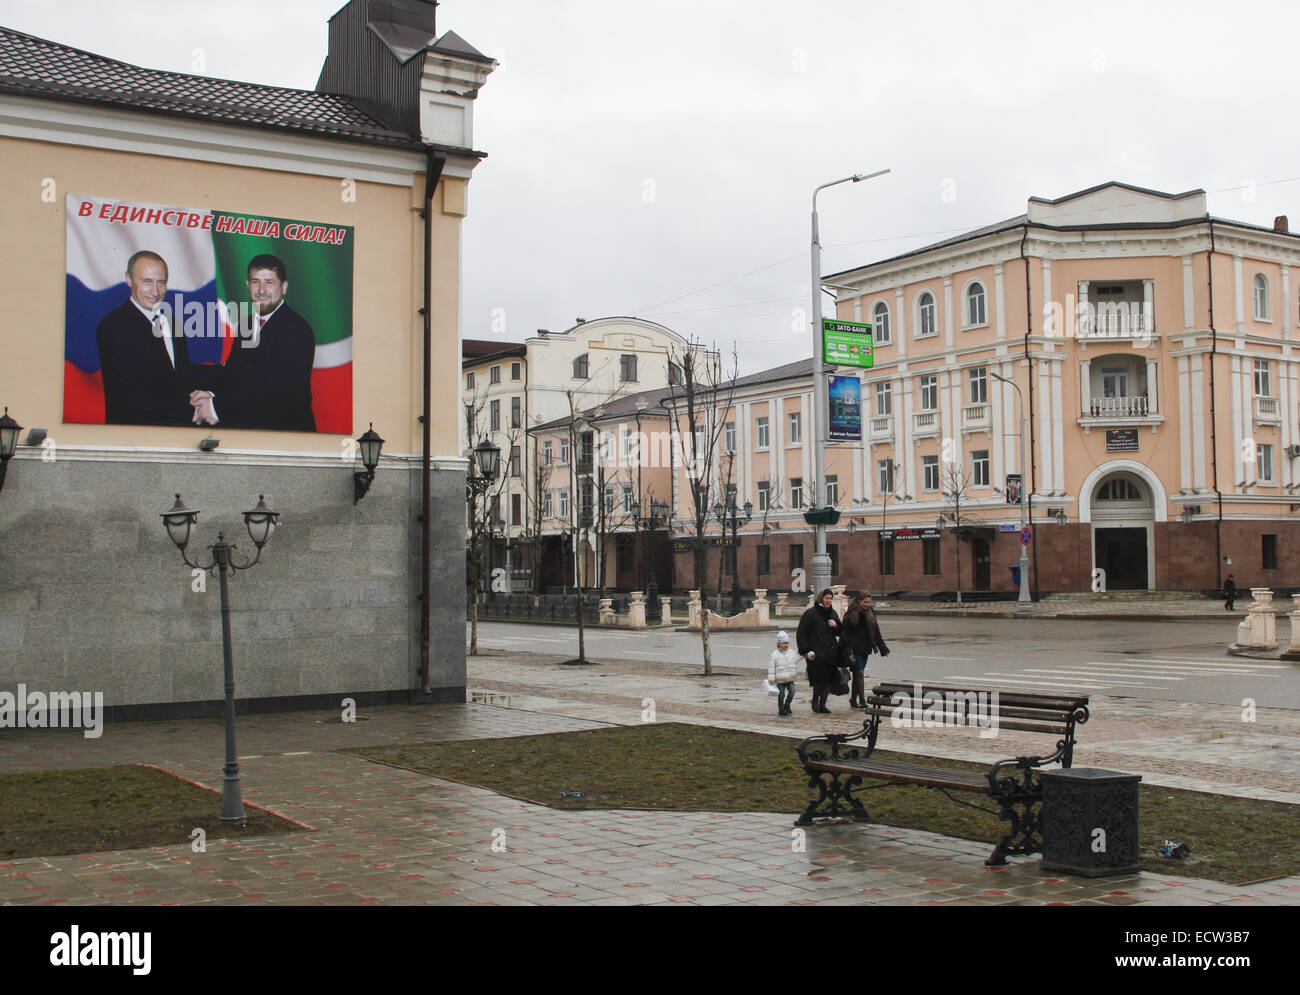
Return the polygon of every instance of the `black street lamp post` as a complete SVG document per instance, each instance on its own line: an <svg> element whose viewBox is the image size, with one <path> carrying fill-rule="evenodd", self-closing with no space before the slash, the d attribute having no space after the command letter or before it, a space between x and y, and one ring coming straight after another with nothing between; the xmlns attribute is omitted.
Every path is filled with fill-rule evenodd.
<svg viewBox="0 0 1300 995"><path fill-rule="evenodd" d="M650 514L646 516L641 515L642 505L639 501L633 503L632 510L640 529L643 523L651 537L649 558L650 578L646 593L647 606L646 611L647 622L659 623L662 619L662 609L660 603L655 569L657 548L656 541L658 528L667 523L669 516L669 507L667 502L651 500L650 505Z"/></svg>
<svg viewBox="0 0 1300 995"><path fill-rule="evenodd" d="M246 821L242 799L235 736L235 690L227 572L248 569L258 564L263 549L278 525L280 516L265 504L264 495L259 495L258 505L243 514L248 533L257 550L255 557L241 564L234 562L233 555L236 545L225 541L223 532L219 532L217 544L210 546L211 560L206 563L191 560L185 551L200 511L186 508L177 493L176 504L161 516L170 537L180 551L186 565L206 572L216 570L219 575L223 652L225 704L225 759L220 820L227 823L242 823Z"/></svg>
<svg viewBox="0 0 1300 995"><path fill-rule="evenodd" d="M753 505L747 500L743 507L743 521L741 517L741 509L738 509L733 500L729 500L725 509L721 502L715 503L712 510L715 517L722 526L724 549L728 548L726 542L727 528L730 526L732 540L730 546L733 551L733 582L731 595L732 603L732 614L738 614L743 610L741 602L741 591L739 583L739 567L738 530L741 525L749 523L752 519Z"/></svg>

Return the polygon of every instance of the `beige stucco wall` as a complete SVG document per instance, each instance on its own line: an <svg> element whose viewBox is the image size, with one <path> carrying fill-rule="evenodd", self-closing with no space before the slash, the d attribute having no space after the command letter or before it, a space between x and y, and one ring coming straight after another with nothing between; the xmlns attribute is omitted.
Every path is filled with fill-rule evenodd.
<svg viewBox="0 0 1300 995"><path fill-rule="evenodd" d="M0 231L12 257L0 273L0 298L6 302L7 347L0 382L0 400L24 426L45 426L58 444L193 448L208 429L63 423L63 390L65 250L65 194L70 194L294 218L355 228L353 328L353 437L372 423L386 440L385 453L414 453L421 447L419 430L422 281L422 175L413 174L413 186L357 181L355 202L344 202L340 179L10 138L0 138L0 171L7 194ZM444 178L435 203L433 242L433 455L457 454L456 422L459 364L459 224L464 211L464 179ZM218 429L223 448L340 453L343 436ZM49 203L42 199L42 181L52 178L57 193Z"/></svg>

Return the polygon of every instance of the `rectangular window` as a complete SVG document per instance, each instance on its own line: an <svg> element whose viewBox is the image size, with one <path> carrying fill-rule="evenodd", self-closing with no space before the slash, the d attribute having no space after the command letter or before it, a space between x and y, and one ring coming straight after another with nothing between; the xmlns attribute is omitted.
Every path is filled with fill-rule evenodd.
<svg viewBox="0 0 1300 995"><path fill-rule="evenodd" d="M1277 534L1266 534L1261 536L1262 542L1262 569L1269 570L1278 570Z"/></svg>
<svg viewBox="0 0 1300 995"><path fill-rule="evenodd" d="M827 552L831 562L831 573L832 577L836 577L840 575L839 562L839 555L838 544L827 544Z"/></svg>
<svg viewBox="0 0 1300 995"><path fill-rule="evenodd" d="M604 514L607 519L613 515L615 507L615 489L613 484L605 484L603 490L603 504Z"/></svg>
<svg viewBox="0 0 1300 995"><path fill-rule="evenodd" d="M513 362L511 365L511 377L512 381L519 381L521 378L521 362Z"/></svg>
<svg viewBox="0 0 1300 995"><path fill-rule="evenodd" d="M517 428L521 427L522 421L522 411L521 402L523 400L519 397L511 397L511 428Z"/></svg>
<svg viewBox="0 0 1300 995"><path fill-rule="evenodd" d="M735 452L736 448L736 426L735 422L727 422L724 427L724 452Z"/></svg>
<svg viewBox="0 0 1300 995"><path fill-rule="evenodd" d="M637 381L637 356L634 354L623 354L620 358L620 378L622 382L633 382Z"/></svg>
<svg viewBox="0 0 1300 995"><path fill-rule="evenodd" d="M790 483L790 490L791 508L796 509L803 507L803 483L802 478L791 478Z"/></svg>
<svg viewBox="0 0 1300 995"><path fill-rule="evenodd" d="M801 412L792 412L788 414L789 436L789 445L793 446L801 444Z"/></svg>
<svg viewBox="0 0 1300 995"><path fill-rule="evenodd" d="M892 414L892 383L885 382L876 384L875 388L876 416L887 416Z"/></svg>
<svg viewBox="0 0 1300 995"><path fill-rule="evenodd" d="M1273 446L1269 444L1262 444L1257 447L1257 481L1270 483L1274 481L1273 472Z"/></svg>
<svg viewBox="0 0 1300 995"><path fill-rule="evenodd" d="M757 510L761 512L769 509L770 505L770 482L766 481L761 481L757 483L757 495L758 499L757 506Z"/></svg>
<svg viewBox="0 0 1300 995"><path fill-rule="evenodd" d="M568 439L561 439L559 445L559 463L562 465L568 465L570 458L570 448Z"/></svg>
<svg viewBox="0 0 1300 995"><path fill-rule="evenodd" d="M724 571L729 574L733 575L737 573L737 546L733 545L728 545L724 547L725 555Z"/></svg>
<svg viewBox="0 0 1300 995"><path fill-rule="evenodd" d="M920 378L920 409L926 411L932 411L937 409L937 375L925 375Z"/></svg>
<svg viewBox="0 0 1300 995"><path fill-rule="evenodd" d="M972 486L979 487L988 487L990 478L989 473L989 453L986 449L972 452Z"/></svg>
<svg viewBox="0 0 1300 995"><path fill-rule="evenodd" d="M827 502L828 506L836 506L838 503L838 479L837 475L827 475L826 482Z"/></svg>
<svg viewBox="0 0 1300 995"><path fill-rule="evenodd" d="M922 539L924 566L924 574L928 576L936 576L941 573L940 554L940 540L936 539Z"/></svg>
<svg viewBox="0 0 1300 995"><path fill-rule="evenodd" d="M522 495L517 493L511 495L511 524L516 526L523 525L522 512Z"/></svg>
<svg viewBox="0 0 1300 995"><path fill-rule="evenodd" d="M894 549L894 540L879 539L878 546L879 572L882 576L889 576L895 574Z"/></svg>
<svg viewBox="0 0 1300 995"><path fill-rule="evenodd" d="M509 464L509 475L513 477L519 477L521 474L521 447L517 445L511 446Z"/></svg>
<svg viewBox="0 0 1300 995"><path fill-rule="evenodd" d="M939 491L939 473L938 456L922 456L923 490L928 491Z"/></svg>
<svg viewBox="0 0 1300 995"><path fill-rule="evenodd" d="M553 444L550 440L543 443L543 465L548 467L553 464Z"/></svg>
<svg viewBox="0 0 1300 995"><path fill-rule="evenodd" d="M500 366L492 366L490 369L490 384L496 384L500 383L501 377L501 370Z"/></svg>
<svg viewBox="0 0 1300 995"><path fill-rule="evenodd" d="M1271 397L1271 379L1270 362L1266 360L1254 360L1254 375L1255 395L1263 397Z"/></svg>
<svg viewBox="0 0 1300 995"><path fill-rule="evenodd" d="M543 492L542 513L542 517L548 519L553 517L553 510L554 506L553 491L547 490Z"/></svg>
<svg viewBox="0 0 1300 995"><path fill-rule="evenodd" d="M558 493L559 495L559 518L566 520L570 517L570 494L568 488L560 488Z"/></svg>
<svg viewBox="0 0 1300 995"><path fill-rule="evenodd" d="M894 463L890 460L878 460L878 476L879 490L882 495L889 495L893 493L895 489L894 476Z"/></svg>
<svg viewBox="0 0 1300 995"><path fill-rule="evenodd" d="M803 545L789 545L789 568L791 572L797 569L802 569L804 564L803 549Z"/></svg>
<svg viewBox="0 0 1300 995"><path fill-rule="evenodd" d="M622 485L622 511L629 514L632 510L633 500L633 486L631 482L624 482Z"/></svg>
<svg viewBox="0 0 1300 995"><path fill-rule="evenodd" d="M500 400L492 400L490 403L490 427L492 431L499 431L501 427L500 408Z"/></svg>
<svg viewBox="0 0 1300 995"><path fill-rule="evenodd" d="M971 404L980 404L987 403L987 369L982 367L969 370L969 391Z"/></svg>
<svg viewBox="0 0 1300 995"><path fill-rule="evenodd" d="M756 447L759 449L765 449L769 448L769 422L767 417L758 417L756 420Z"/></svg>
<svg viewBox="0 0 1300 995"><path fill-rule="evenodd" d="M573 360L573 376L576 378L585 379L589 378L589 367L588 354L584 353Z"/></svg>
<svg viewBox="0 0 1300 995"><path fill-rule="evenodd" d="M757 545L757 572L759 576L766 576L770 574L770 545Z"/></svg>
<svg viewBox="0 0 1300 995"><path fill-rule="evenodd" d="M466 389L473 390L475 386L475 373L471 371L466 374Z"/></svg>
<svg viewBox="0 0 1300 995"><path fill-rule="evenodd" d="M619 574L627 575L636 572L636 545L634 536L624 535L619 535L616 544L616 569Z"/></svg>

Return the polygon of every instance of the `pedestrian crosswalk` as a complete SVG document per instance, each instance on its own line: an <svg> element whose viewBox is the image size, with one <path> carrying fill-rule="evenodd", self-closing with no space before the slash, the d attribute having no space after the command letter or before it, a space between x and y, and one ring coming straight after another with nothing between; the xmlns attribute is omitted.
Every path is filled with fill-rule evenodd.
<svg viewBox="0 0 1300 995"><path fill-rule="evenodd" d="M1031 691L1039 689L1072 690L1091 692L1164 689L1173 690L1185 680L1207 678L1275 678L1288 671L1288 665L1259 661L1195 660L1171 658L1141 658L1124 656L1111 660L1098 660L1052 666L1050 661L1035 661L1039 666L1007 667L981 674L992 684ZM969 680L970 673L947 675L944 679Z"/></svg>

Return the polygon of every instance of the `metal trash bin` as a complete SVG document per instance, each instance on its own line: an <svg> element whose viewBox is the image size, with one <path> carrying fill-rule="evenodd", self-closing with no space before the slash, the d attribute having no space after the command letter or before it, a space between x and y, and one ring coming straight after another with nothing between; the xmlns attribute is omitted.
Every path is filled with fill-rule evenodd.
<svg viewBox="0 0 1300 995"><path fill-rule="evenodd" d="M1090 877L1137 873L1140 869L1139 786L1142 776L1096 768L1067 768L1040 772L1042 803L1040 822L1043 840L1042 869Z"/></svg>

